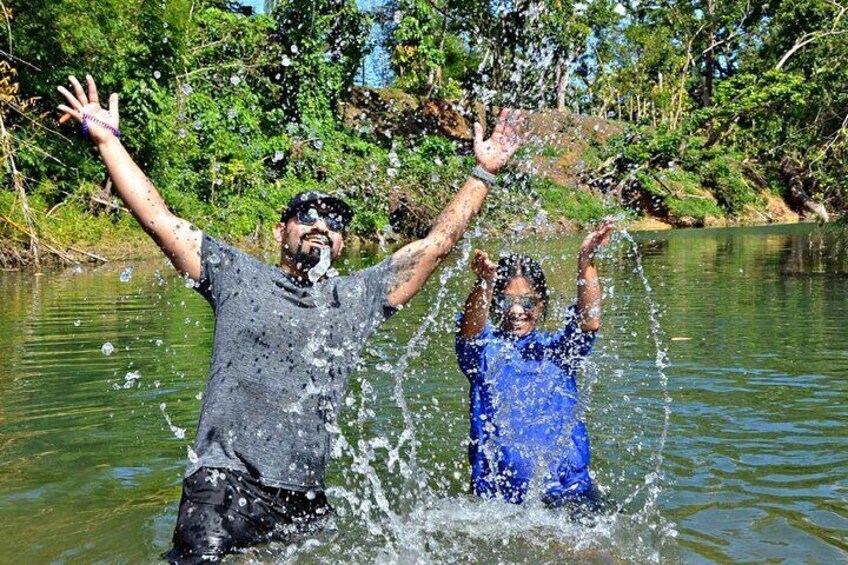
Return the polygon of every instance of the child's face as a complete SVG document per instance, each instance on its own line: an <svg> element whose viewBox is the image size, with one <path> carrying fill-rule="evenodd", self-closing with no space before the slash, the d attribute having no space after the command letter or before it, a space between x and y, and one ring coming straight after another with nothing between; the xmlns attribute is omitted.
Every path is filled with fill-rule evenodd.
<svg viewBox="0 0 848 565"><path fill-rule="evenodd" d="M543 304L540 296L535 293L529 281L524 277L519 276L511 280L505 288L503 294L496 303L496 307L500 309L502 315L501 326L504 331L516 336L523 336L529 333L535 328L543 310Z"/></svg>

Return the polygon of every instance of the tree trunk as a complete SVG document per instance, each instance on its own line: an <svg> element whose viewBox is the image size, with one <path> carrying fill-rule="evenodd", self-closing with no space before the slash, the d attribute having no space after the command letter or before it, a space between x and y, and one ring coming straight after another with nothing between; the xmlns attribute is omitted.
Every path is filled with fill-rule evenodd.
<svg viewBox="0 0 848 565"><path fill-rule="evenodd" d="M557 77L556 96L557 110L561 111L566 109L566 98L567 90L576 59L572 53L564 63L558 62L556 70Z"/></svg>
<svg viewBox="0 0 848 565"><path fill-rule="evenodd" d="M714 51L716 46L715 33L715 27L712 21L715 10L715 0L708 0L707 5L707 17L711 22L708 28L708 37L709 45L705 57L704 83L702 95L702 102L705 107L710 107L712 103L713 84L716 65Z"/></svg>

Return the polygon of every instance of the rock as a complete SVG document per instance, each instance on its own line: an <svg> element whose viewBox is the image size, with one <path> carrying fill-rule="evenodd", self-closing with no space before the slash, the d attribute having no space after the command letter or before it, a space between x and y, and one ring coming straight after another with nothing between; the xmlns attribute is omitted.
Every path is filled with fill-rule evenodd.
<svg viewBox="0 0 848 565"><path fill-rule="evenodd" d="M766 206L768 214L772 222L781 223L797 223L800 219L799 215L790 209L786 202L781 198L772 194L766 194L766 198L767 202Z"/></svg>
<svg viewBox="0 0 848 565"><path fill-rule="evenodd" d="M641 218L640 218L630 225L626 226L629 231L663 231L672 229L673 225L654 217L646 216Z"/></svg>
<svg viewBox="0 0 848 565"><path fill-rule="evenodd" d="M706 216L703 223L704 227L715 228L728 227L728 221L726 217Z"/></svg>

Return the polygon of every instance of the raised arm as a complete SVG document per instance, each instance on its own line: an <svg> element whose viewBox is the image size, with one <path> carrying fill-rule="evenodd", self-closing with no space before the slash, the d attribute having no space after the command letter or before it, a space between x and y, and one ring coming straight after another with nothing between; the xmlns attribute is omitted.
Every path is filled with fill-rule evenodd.
<svg viewBox="0 0 848 565"><path fill-rule="evenodd" d="M388 287L388 301L393 307L405 304L416 294L458 241L482 206L490 188L488 183L470 175L461 190L436 220L428 236L403 247L392 256L393 275ZM520 112L505 110L501 112L496 126L490 139L483 141L483 126L475 123L474 151L478 167L492 175L496 174L520 146L525 135L524 118Z"/></svg>
<svg viewBox="0 0 848 565"><path fill-rule="evenodd" d="M88 94L74 76L69 77L74 93L62 86L58 88L71 106L60 105L59 108L79 121L97 147L118 194L139 223L168 257L179 271L196 280L200 278L201 271L200 252L202 232L186 221L172 214L156 189L126 151L117 134L119 122L118 95L113 93L109 99L109 111L101 107L95 82L91 76L87 75Z"/></svg>
<svg viewBox="0 0 848 565"><path fill-rule="evenodd" d="M609 218L601 228L589 234L582 242L578 257L577 294L577 303L582 332L595 332L600 328L601 318L601 305L602 291L596 267L594 263L594 258L599 248L605 245L609 242L611 232L613 228L613 221Z"/></svg>
<svg viewBox="0 0 848 565"><path fill-rule="evenodd" d="M497 270L497 265L491 261L487 253L476 248L474 258L471 264L471 269L478 277L474 288L468 297L465 303L459 331L461 338L470 339L479 335L484 329L487 323L493 295L494 282Z"/></svg>

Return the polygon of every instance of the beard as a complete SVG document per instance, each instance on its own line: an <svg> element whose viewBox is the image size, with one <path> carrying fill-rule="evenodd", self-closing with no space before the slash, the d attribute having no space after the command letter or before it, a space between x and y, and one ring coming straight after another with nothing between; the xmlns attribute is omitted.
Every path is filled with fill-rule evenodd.
<svg viewBox="0 0 848 565"><path fill-rule="evenodd" d="M306 271L316 266L320 262L321 251L322 247L317 245L310 245L309 251L305 250L306 241L307 237L312 234L307 234L306 236L302 237L296 250L293 257L294 262L301 270Z"/></svg>

